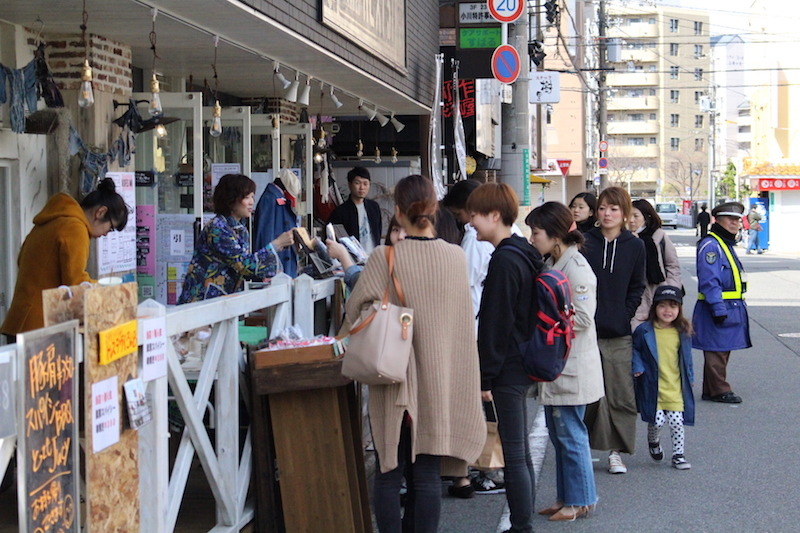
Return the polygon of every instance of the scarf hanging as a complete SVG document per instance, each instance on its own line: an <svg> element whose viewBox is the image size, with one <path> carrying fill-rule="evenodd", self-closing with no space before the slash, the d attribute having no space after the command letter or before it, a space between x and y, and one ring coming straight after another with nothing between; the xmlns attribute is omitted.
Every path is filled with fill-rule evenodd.
<svg viewBox="0 0 800 533"><path fill-rule="evenodd" d="M658 284L662 282L666 279L660 263L657 247L653 239L655 228L646 227L638 235L645 245L646 255L646 276L649 284Z"/></svg>

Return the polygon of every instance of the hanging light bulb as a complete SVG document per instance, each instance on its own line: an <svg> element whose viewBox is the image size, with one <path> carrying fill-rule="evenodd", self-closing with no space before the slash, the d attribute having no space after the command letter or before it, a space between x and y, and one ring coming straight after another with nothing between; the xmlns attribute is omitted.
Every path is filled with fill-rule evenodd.
<svg viewBox="0 0 800 533"><path fill-rule="evenodd" d="M391 161L393 164L398 162L398 158L397 156L398 154L397 150L393 147L392 146L391 153Z"/></svg>
<svg viewBox="0 0 800 533"><path fill-rule="evenodd" d="M94 103L94 98L92 84L92 69L87 58L85 59L82 69L81 80L82 80L79 93L79 98L78 103L80 107L85 108L91 107Z"/></svg>
<svg viewBox="0 0 800 533"><path fill-rule="evenodd" d="M280 136L280 118L276 115L272 115L272 129L271 134L272 140L279 140Z"/></svg>
<svg viewBox="0 0 800 533"><path fill-rule="evenodd" d="M376 145L375 152L375 162L376 164L380 164L382 162L380 149Z"/></svg>
<svg viewBox="0 0 800 533"><path fill-rule="evenodd" d="M323 162L324 161L324 157L322 153L323 152L316 152L314 155L314 162L319 164Z"/></svg>
<svg viewBox="0 0 800 533"><path fill-rule="evenodd" d="M163 114L163 110L160 98L160 85L155 72L153 72L152 78L150 84L151 96L148 109L151 116L160 116Z"/></svg>
<svg viewBox="0 0 800 533"><path fill-rule="evenodd" d="M221 112L222 110L218 100L217 99L214 106L212 116L213 114L213 119L210 127L209 134L213 137L219 137L222 133Z"/></svg>
<svg viewBox="0 0 800 533"><path fill-rule="evenodd" d="M363 155L363 144L361 140L362 139L359 139L356 145L357 150L356 155L357 157L361 158Z"/></svg>
<svg viewBox="0 0 800 533"><path fill-rule="evenodd" d="M158 138L162 138L166 137L168 133L167 130L163 124L158 124L155 129L155 133Z"/></svg>

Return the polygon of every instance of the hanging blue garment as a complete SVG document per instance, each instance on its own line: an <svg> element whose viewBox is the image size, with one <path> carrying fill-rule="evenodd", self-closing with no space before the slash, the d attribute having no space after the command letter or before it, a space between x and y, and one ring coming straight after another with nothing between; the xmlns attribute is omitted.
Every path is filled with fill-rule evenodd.
<svg viewBox="0 0 800 533"><path fill-rule="evenodd" d="M273 240L281 234L290 229L297 227L297 217L292 208L291 203L284 195L284 191L273 183L269 183L257 204L253 220L253 250L259 250L265 247ZM297 257L294 247L290 246L278 253L285 273L293 278L297 276Z"/></svg>

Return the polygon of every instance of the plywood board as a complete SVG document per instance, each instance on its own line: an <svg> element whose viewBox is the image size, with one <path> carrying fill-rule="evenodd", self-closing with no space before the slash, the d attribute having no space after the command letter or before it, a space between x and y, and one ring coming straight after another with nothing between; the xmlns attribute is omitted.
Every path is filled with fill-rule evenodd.
<svg viewBox="0 0 800 533"><path fill-rule="evenodd" d="M124 532L140 530L138 465L138 436L135 430L127 428L124 416L120 416L120 441L97 453L92 453L92 428L86 428L86 532ZM137 283L127 283L119 285L104 287L97 286L84 293L85 339L84 375L85 379L85 420L91 421L93 399L91 395L92 384L117 376L118 383L119 413L125 413L123 383L137 376L137 353L126 356L105 365L99 364L99 332L136 318L137 300Z"/></svg>
<svg viewBox="0 0 800 533"><path fill-rule="evenodd" d="M78 319L82 328L84 320L84 295L87 291L92 289L94 285L77 285L73 286L46 290L42 291L43 299L44 321L45 328L47 327L65 322L74 319Z"/></svg>

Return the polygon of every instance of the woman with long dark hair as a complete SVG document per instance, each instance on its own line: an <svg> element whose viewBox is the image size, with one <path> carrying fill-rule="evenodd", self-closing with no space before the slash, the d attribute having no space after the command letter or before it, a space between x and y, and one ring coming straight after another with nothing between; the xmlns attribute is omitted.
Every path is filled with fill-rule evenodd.
<svg viewBox="0 0 800 533"><path fill-rule="evenodd" d="M576 195L571 201L569 205L573 218L579 230L584 233L594 228L597 221L596 215L597 201L595 195L589 192L583 192Z"/></svg>
<svg viewBox="0 0 800 533"><path fill-rule="evenodd" d="M632 202L632 214L627 228L641 239L645 246L646 258L645 263L647 284L642 296L641 302L632 320L631 326L633 331L640 324L648 320L654 293L657 287L663 285L682 287L680 266L676 248L662 228L662 222L654 207L648 200L639 199Z"/></svg>
<svg viewBox="0 0 800 533"><path fill-rule="evenodd" d="M605 386L605 397L587 407L586 422L589 429L591 448L599 450L609 450L608 471L612 474L623 474L628 471L619 453L633 454L635 447L636 408L631 371L632 350L631 321L640 304L645 285L645 245L625 228L633 210L628 191L619 187L608 187L601 192L598 201L598 226L585 233L586 243L582 250L597 278L597 309L595 318Z"/></svg>
<svg viewBox="0 0 800 533"><path fill-rule="evenodd" d="M574 312L574 328L575 336L565 368L559 378L552 382L539 382L539 403L544 404L546 422L550 438L555 450L557 480L557 500L554 505L538 512L550 516L551 521L571 520L587 515L597 502L597 497L588 432L584 420L586 405L597 401L604 395L603 378L595 326L596 294L596 278L588 262L579 250L584 241L583 234L578 230L569 209L559 202L548 202L530 212L525 221L532 231L530 243L546 257L545 266L563 272L570 282Z"/></svg>
<svg viewBox="0 0 800 533"><path fill-rule="evenodd" d="M441 506L441 458L448 457L465 464L477 459L485 443L486 431L480 397L480 377L465 255L460 247L436 238L434 226L437 203L431 180L414 174L401 180L395 187L395 214L407 237L395 244L395 272L405 296L406 305L414 310L413 348L405 383L369 386L369 411L377 459L373 500L376 522L381 533L407 531L435 533L438 529ZM390 281L384 247L379 247L372 252L346 305L347 322L351 324L376 300L380 300ZM408 491L405 514L401 517L399 492L404 474L407 478ZM390 294L393 302L399 301L393 288Z"/></svg>

